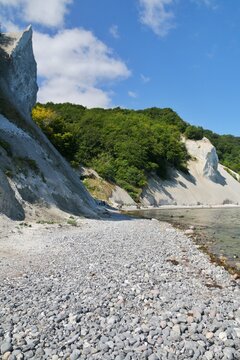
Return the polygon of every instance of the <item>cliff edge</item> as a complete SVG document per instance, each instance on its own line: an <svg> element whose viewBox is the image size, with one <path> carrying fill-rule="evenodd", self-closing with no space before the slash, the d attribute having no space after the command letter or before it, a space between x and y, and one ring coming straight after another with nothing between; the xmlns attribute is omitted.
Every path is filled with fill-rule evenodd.
<svg viewBox="0 0 240 360"><path fill-rule="evenodd" d="M83 215L91 217L97 217L98 209L94 200L85 189L78 176L52 145L41 131L31 119L31 110L36 101L36 96L38 88L36 79L37 70L32 48L32 30L29 26L23 33L8 33L0 35L0 213L4 214L12 219L23 219L27 216L38 216L40 209L50 213L55 209L77 215Z"/></svg>

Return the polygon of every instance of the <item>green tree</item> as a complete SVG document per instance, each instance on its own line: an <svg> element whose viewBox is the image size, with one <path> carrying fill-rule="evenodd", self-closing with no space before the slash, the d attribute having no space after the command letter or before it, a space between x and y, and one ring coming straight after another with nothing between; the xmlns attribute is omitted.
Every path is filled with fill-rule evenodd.
<svg viewBox="0 0 240 360"><path fill-rule="evenodd" d="M203 137L204 132L202 127L198 127L190 125L186 128L185 132L185 136L189 139L197 140L201 140Z"/></svg>

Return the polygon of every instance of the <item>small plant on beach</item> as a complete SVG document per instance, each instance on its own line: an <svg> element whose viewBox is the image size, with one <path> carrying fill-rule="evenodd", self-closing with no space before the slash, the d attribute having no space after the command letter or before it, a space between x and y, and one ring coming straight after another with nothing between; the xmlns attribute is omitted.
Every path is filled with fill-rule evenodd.
<svg viewBox="0 0 240 360"><path fill-rule="evenodd" d="M51 220L39 220L38 219L37 224L46 224L51 225L49 224L54 224L55 222Z"/></svg>
<svg viewBox="0 0 240 360"><path fill-rule="evenodd" d="M67 222L67 224L74 226L78 227L77 226L77 222L76 219L70 217Z"/></svg>
<svg viewBox="0 0 240 360"><path fill-rule="evenodd" d="M23 222L18 225L22 226L27 227L29 226L28 223L24 222Z"/></svg>

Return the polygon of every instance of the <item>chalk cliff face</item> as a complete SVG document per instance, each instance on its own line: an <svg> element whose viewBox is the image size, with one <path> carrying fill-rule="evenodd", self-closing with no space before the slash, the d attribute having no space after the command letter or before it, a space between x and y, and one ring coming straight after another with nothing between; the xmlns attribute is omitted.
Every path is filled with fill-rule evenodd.
<svg viewBox="0 0 240 360"><path fill-rule="evenodd" d="M189 154L197 159L202 162L203 166L203 175L207 178L213 181L217 181L217 177L219 176L218 167L219 161L217 153L215 148L211 143L205 136L201 141L186 140L185 143Z"/></svg>
<svg viewBox="0 0 240 360"><path fill-rule="evenodd" d="M38 90L36 79L37 73L37 69L32 47L32 30L30 26L22 33L15 33L3 34L1 40L1 53L0 89L10 101L17 111L18 111L24 116L26 120L30 120L31 110L36 101L37 90Z"/></svg>
<svg viewBox="0 0 240 360"><path fill-rule="evenodd" d="M147 186L143 190L140 199L140 205L147 207L157 207L167 205L188 206L207 205L219 205L240 204L240 176L229 169L226 170L219 162L215 147L211 143L206 137L198 141L182 139L185 143L188 152L191 158L188 163L189 173L184 173L173 168L169 168L169 180L163 180L155 175L149 177ZM111 185L111 196L108 196L108 202L115 207L120 207L135 208L138 206L126 191L117 186Z"/></svg>
<svg viewBox="0 0 240 360"><path fill-rule="evenodd" d="M41 131L34 123L31 118L31 110L36 100L37 89L36 76L36 64L32 49L32 30L31 26L22 33L2 34L0 38L0 213L4 214L13 219L22 219L26 216L40 214L42 209L50 213L53 208L78 215L96 216L99 211L94 200L85 189L78 176L56 150Z"/></svg>
<svg viewBox="0 0 240 360"><path fill-rule="evenodd" d="M240 204L240 185L239 181L229 174L221 164L219 164L217 153L215 148L207 138L197 141L189 140L185 140L185 144L191 159L188 163L189 174L186 174L175 169L170 169L170 180L162 180L156 176L149 177L148 185L144 188L141 197L141 203L145 206L178 205L182 206L201 205L213 205L236 204Z"/></svg>

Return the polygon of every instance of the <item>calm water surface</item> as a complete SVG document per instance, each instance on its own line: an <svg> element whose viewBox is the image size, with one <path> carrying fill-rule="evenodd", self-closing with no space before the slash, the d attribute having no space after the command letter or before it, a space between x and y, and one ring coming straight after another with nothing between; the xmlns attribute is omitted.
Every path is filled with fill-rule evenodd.
<svg viewBox="0 0 240 360"><path fill-rule="evenodd" d="M227 257L229 263L240 269L240 208L212 208L210 209L163 209L145 210L134 212L135 215L139 215L148 218L155 218L159 220L169 222L175 225L179 225L184 227L188 227L192 225L196 227L196 233L200 235L203 240L208 246L209 250L216 255L222 255Z"/></svg>

